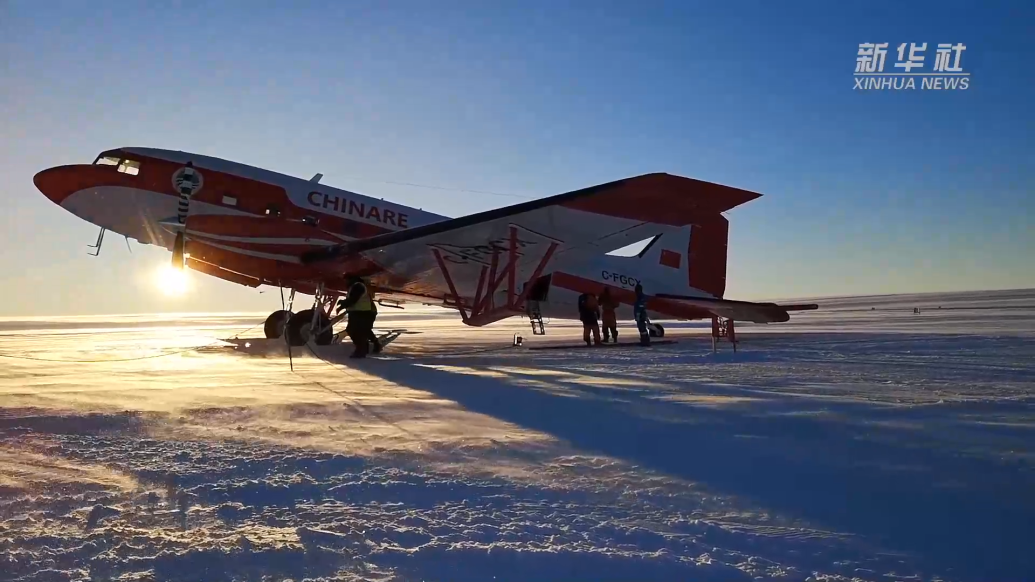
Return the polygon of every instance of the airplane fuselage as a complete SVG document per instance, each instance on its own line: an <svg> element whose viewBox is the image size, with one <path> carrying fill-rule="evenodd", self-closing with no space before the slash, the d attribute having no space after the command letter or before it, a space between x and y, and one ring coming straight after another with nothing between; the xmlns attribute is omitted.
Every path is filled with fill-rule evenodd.
<svg viewBox="0 0 1035 582"><path fill-rule="evenodd" d="M299 178L212 157L176 151L145 148L123 148L102 153L93 164L61 166L41 171L33 180L44 194L73 214L100 227L143 243L173 250L179 233L186 234L187 267L245 286L276 285L312 294L320 283L325 290L343 292L347 289L347 275L357 274L371 278L383 298L392 296L429 303L442 303L442 298L430 297L420 289L393 288L391 275L374 262L359 256L331 274L298 259L306 249L337 244L443 221L448 217ZM576 300L582 292L600 293L606 285L617 291L624 303L618 313L620 320L633 317L629 294L638 282L651 294L666 293L704 297L717 296L689 286L685 268L664 268L638 257L600 255L588 260L556 260L547 274L550 283L535 293L543 318L577 319ZM709 315L697 308L655 299L650 305L652 317L703 318ZM183 170L188 161L201 176L187 202L183 202Z"/></svg>

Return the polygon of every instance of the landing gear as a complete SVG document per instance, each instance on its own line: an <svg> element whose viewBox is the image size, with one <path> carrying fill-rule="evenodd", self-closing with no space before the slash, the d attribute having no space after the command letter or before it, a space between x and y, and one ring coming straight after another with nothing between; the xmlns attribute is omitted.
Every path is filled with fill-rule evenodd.
<svg viewBox="0 0 1035 582"><path fill-rule="evenodd" d="M315 324L316 329L323 330L314 338L316 345L331 345L334 335L332 327L328 325L330 321L323 313L314 313L314 309L307 309L291 315L287 322L285 330L288 342L292 346L301 346L306 344L309 340Z"/></svg>
<svg viewBox="0 0 1035 582"><path fill-rule="evenodd" d="M287 324L292 315L291 311L285 310L279 310L272 313L266 320L264 326L264 333L266 338L271 339L276 339L282 337L284 333Z"/></svg>
<svg viewBox="0 0 1035 582"><path fill-rule="evenodd" d="M665 334L665 331L662 325L658 324L651 323L647 323L648 336L652 337L663 338Z"/></svg>
<svg viewBox="0 0 1035 582"><path fill-rule="evenodd" d="M291 289L289 297L285 303L282 286L281 290L282 309L274 312L264 322L264 335L269 339L285 338L289 346L301 346L307 344L311 338L316 345L330 345L334 339L333 325L338 319L332 321L328 315L332 310L337 298L335 294L325 294L321 285L317 291L314 307L295 313L291 311L295 296L295 290ZM314 331L318 332L313 338Z"/></svg>
<svg viewBox="0 0 1035 582"><path fill-rule="evenodd" d="M293 316L292 311L295 294L295 290L291 288L289 297L285 303L284 289L281 285L280 289L282 309L274 312L267 318L264 324L264 334L267 339L275 339L283 337L289 320Z"/></svg>

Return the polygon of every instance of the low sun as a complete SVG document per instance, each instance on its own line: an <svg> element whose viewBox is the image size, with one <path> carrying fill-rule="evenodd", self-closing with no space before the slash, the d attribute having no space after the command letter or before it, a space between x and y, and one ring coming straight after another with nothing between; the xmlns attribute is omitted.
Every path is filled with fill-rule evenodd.
<svg viewBox="0 0 1035 582"><path fill-rule="evenodd" d="M177 269L166 263L155 272L155 284L161 292L168 296L181 296L188 290L188 278L186 269Z"/></svg>

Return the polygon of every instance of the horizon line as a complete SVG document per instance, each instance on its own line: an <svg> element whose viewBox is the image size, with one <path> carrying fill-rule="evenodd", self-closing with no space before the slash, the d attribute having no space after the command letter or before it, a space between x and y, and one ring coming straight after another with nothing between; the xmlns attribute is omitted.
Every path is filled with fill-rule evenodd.
<svg viewBox="0 0 1035 582"><path fill-rule="evenodd" d="M157 311L149 313L99 313L91 314L5 315L0 315L0 322L4 323L17 321L36 320L46 318L84 318L161 316L165 317L180 316L212 316L265 317L269 314L264 311L192 311L188 312L166 311ZM1026 291L1035 292L1035 286L1031 287L1019 287L917 292L879 293L867 293L855 295L840 295L796 296L767 299L761 298L750 300L758 302L785 302L789 301L892 297L897 296L918 295L961 294L1017 292ZM453 311L449 307L438 305L422 305L415 305L410 308L437 308Z"/></svg>

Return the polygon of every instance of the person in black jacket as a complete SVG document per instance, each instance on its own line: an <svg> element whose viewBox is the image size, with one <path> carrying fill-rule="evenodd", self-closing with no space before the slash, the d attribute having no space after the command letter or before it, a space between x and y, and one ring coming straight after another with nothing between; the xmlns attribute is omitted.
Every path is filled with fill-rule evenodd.
<svg viewBox="0 0 1035 582"><path fill-rule="evenodd" d="M613 297L610 291L610 287L605 286L599 300L600 307L602 312L603 343L608 343L609 337L613 337L614 343L618 343L618 336L616 310L622 304Z"/></svg>
<svg viewBox="0 0 1035 582"><path fill-rule="evenodd" d="M591 293L584 293L578 297L578 307L580 319L583 324L584 332L583 337L587 346L601 344L599 323L600 311L599 305L596 296ZM590 343L590 336L591 332L593 336L593 344Z"/></svg>
<svg viewBox="0 0 1035 582"><path fill-rule="evenodd" d="M338 310L345 309L348 314L348 323L346 327L346 332L355 346L354 352L349 356L353 358L364 358L369 352L370 339L373 335L372 328L376 314L372 296L366 283L360 277L350 277L351 282L347 296L338 302Z"/></svg>
<svg viewBox="0 0 1035 582"><path fill-rule="evenodd" d="M644 292L641 284L637 283L635 289L634 318L636 322L640 336L640 345L645 346L649 346L651 342L647 325L649 321L646 308L647 296Z"/></svg>

